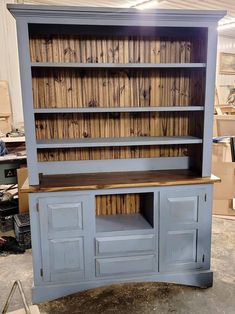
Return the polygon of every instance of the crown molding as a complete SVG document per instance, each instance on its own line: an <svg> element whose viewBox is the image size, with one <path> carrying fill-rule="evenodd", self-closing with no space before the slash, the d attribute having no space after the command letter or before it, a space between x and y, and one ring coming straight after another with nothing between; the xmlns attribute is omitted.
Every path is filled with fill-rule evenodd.
<svg viewBox="0 0 235 314"><path fill-rule="evenodd" d="M109 23L113 25L118 21L117 25L141 25L157 26L159 23L168 21L180 23L181 22L185 24L188 22L198 24L203 23L205 24L216 23L226 15L227 11L207 10L167 10L163 9L149 10L145 10L141 11L137 9L115 8L91 7L65 6L31 5L7 4L8 9L16 19L22 18L27 19L35 18L44 20L66 18L78 20L78 23L85 24L88 20L90 25L95 24L99 21L99 24L108 25Z"/></svg>

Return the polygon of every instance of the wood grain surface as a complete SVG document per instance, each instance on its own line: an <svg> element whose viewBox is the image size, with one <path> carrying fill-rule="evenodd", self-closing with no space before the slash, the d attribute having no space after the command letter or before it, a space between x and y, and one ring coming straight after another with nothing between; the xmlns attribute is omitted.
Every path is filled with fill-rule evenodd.
<svg viewBox="0 0 235 314"><path fill-rule="evenodd" d="M102 107L138 107L161 106L204 106L204 97L205 69L136 69L77 69L69 68L65 69L61 68L32 68L32 81L34 104L34 108L63 108Z"/></svg>
<svg viewBox="0 0 235 314"><path fill-rule="evenodd" d="M22 192L45 192L62 191L85 190L108 189L122 188L149 187L184 185L199 184L210 184L221 181L217 176L205 177L201 177L193 172L188 170L162 170L160 171L145 171L125 172L103 173L85 174L63 175L56 175L42 176L41 181L39 186L29 186L27 180L22 188Z"/></svg>
<svg viewBox="0 0 235 314"><path fill-rule="evenodd" d="M96 216L105 215L128 214L132 214L139 213L141 209L141 204L143 196L143 194L139 193L134 193L132 194L122 194L102 195L98 195L95 197L96 207Z"/></svg>
<svg viewBox="0 0 235 314"><path fill-rule="evenodd" d="M178 37L174 36L123 36L86 36L55 34L50 34L36 35L30 35L30 53L32 62L67 62L90 63L123 63L134 63L143 62L148 63L171 62L204 62L205 58L206 47L203 44L203 38L187 35Z"/></svg>
<svg viewBox="0 0 235 314"><path fill-rule="evenodd" d="M94 138L106 138L137 137L160 136L184 136L193 135L197 132L196 127L197 123L197 119L200 115L200 112L162 112L158 113L154 112L148 113L142 112L144 113L88 113L84 114L80 113L68 114L37 114L35 118L36 130L36 137L38 140L51 139L71 139Z"/></svg>
<svg viewBox="0 0 235 314"><path fill-rule="evenodd" d="M167 145L161 146L155 145L157 146L138 146L116 147L89 148L79 148L57 149L38 149L37 157L39 162L54 161L65 161L88 160L94 160L117 159L142 158L170 157L179 157L188 156L188 152L190 145L175 145L169 146ZM195 146L201 146L200 144Z"/></svg>

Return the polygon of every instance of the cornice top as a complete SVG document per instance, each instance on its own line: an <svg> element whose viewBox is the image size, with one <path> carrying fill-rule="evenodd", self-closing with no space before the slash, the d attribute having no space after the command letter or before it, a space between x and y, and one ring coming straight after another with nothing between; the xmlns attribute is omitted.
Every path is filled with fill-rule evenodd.
<svg viewBox="0 0 235 314"><path fill-rule="evenodd" d="M7 8L16 19L21 18L43 18L41 19L55 18L88 19L92 21L93 18L97 19L112 20L137 20L141 19L148 22L155 21L183 21L189 22L191 21L200 23L201 22L217 22L226 15L227 11L209 10L168 10L164 9L146 10L141 11L137 9L117 8L90 7L68 6L31 5L8 4Z"/></svg>

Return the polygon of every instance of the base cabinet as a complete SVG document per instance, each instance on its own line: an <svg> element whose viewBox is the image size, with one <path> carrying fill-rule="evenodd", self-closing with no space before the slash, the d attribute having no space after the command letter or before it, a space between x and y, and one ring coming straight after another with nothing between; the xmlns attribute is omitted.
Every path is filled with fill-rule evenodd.
<svg viewBox="0 0 235 314"><path fill-rule="evenodd" d="M203 286L212 286L212 279L210 269L211 198L212 190L212 185L196 185L191 186L112 190L112 193L152 193L154 200L145 204L153 204L153 214L149 209L147 215L139 217L133 215L133 223L137 223L137 227L131 224L131 217L128 217L128 224L122 216L122 219L116 218L109 224L109 219L105 220L106 229L102 227L101 231L97 227L97 220L95 208L95 198L96 194L108 193L108 191L98 190L79 192L69 192L35 193L30 195L35 280L34 281L34 301L40 299L41 290L43 286L54 291L55 286L60 290L48 299L93 287L110 283L132 281L168 281ZM118 227L123 223L123 228ZM145 218L147 223L142 222ZM42 268L40 273L38 267Z"/></svg>

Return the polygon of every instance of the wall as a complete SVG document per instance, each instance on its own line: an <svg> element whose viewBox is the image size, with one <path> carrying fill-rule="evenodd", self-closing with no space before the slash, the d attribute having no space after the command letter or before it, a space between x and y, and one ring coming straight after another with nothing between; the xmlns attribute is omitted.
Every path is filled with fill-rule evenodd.
<svg viewBox="0 0 235 314"><path fill-rule="evenodd" d="M22 102L20 84L18 53L15 19L14 19L6 8L6 3L14 3L14 0L1 0L0 3L0 80L7 80L9 84L11 102L12 108L13 126L17 128L23 125L23 119Z"/></svg>
<svg viewBox="0 0 235 314"><path fill-rule="evenodd" d="M234 53L235 55L235 38L229 37L219 36L218 44L217 65L217 71L216 84L219 96L220 102L220 103L224 103L227 96L229 92L229 88L227 86L233 87L231 86L235 86L235 75L223 75L219 73L219 60L220 54L221 52L230 53Z"/></svg>

